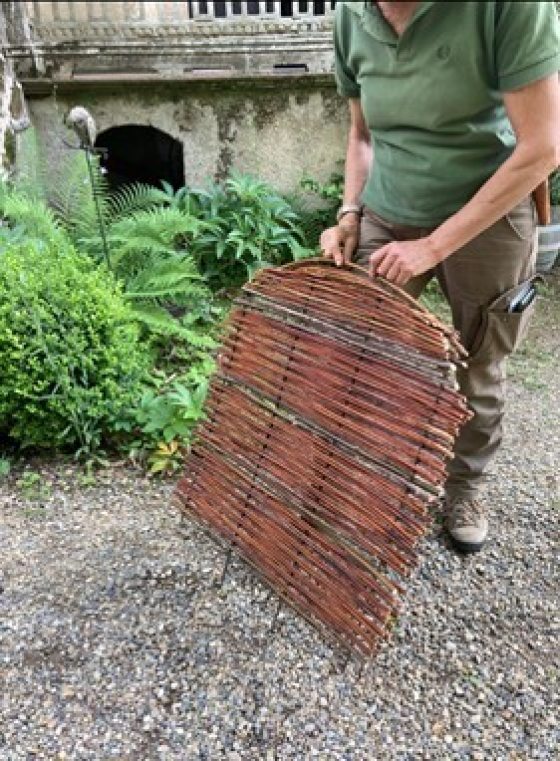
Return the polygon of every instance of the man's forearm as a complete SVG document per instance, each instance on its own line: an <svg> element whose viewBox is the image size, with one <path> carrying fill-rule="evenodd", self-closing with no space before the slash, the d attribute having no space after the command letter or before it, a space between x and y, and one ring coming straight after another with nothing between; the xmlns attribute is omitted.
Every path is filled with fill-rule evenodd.
<svg viewBox="0 0 560 761"><path fill-rule="evenodd" d="M553 151L545 152L538 146L526 146L520 145L511 156L481 188L465 206L442 224L428 237L434 248L438 260L442 260L474 238L505 215L524 198L552 171L556 168L556 157Z"/></svg>
<svg viewBox="0 0 560 761"><path fill-rule="evenodd" d="M548 150L531 142L522 142L511 156L481 188L466 205L427 236L415 240L393 241L376 250L370 257L370 275L382 276L402 287L413 278L432 269L440 262L459 249L506 214L535 188L555 167L557 161L555 144L551 140Z"/></svg>
<svg viewBox="0 0 560 761"><path fill-rule="evenodd" d="M371 169L373 154L371 143L357 136L351 132L349 136L346 156L343 204L359 204L361 194Z"/></svg>
<svg viewBox="0 0 560 761"><path fill-rule="evenodd" d="M515 91L504 94L504 101L509 118L517 138L517 146L510 157L480 189L465 207L451 217L429 236L428 242L432 246L436 260L442 260L479 234L506 214L541 183L558 166L560 141L558 126L560 118L560 90L557 73Z"/></svg>

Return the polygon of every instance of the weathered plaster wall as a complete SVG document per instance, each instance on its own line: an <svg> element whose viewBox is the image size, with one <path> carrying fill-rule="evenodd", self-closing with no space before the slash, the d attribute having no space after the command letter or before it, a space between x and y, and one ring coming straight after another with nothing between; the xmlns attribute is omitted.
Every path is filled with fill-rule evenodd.
<svg viewBox="0 0 560 761"><path fill-rule="evenodd" d="M6 169L6 138L10 123L10 114L9 107L13 77L10 64L0 53L0 178L4 176Z"/></svg>
<svg viewBox="0 0 560 761"><path fill-rule="evenodd" d="M336 94L333 86L299 85L294 81L276 83L272 86L253 81L249 83L187 83L171 86L160 83L148 88L130 84L101 89L92 88L57 94L56 99L51 96L30 98L29 106L39 142L50 162L56 163L63 148L61 137L69 135L62 124L65 113L74 105L83 105L91 111L100 132L110 127L132 124L154 126L184 143L185 179L190 184L201 184L211 178L222 179L231 168L253 174L269 181L277 188L287 191L294 189L305 173L322 180L328 177L344 154L347 124L346 105Z"/></svg>
<svg viewBox="0 0 560 761"><path fill-rule="evenodd" d="M4 178L11 170L15 161L17 134L29 127L29 121L23 91L17 79L13 63L10 56L10 41L16 36L26 44L30 39L27 20L23 12L23 7L20 2L0 2L0 178Z"/></svg>
<svg viewBox="0 0 560 761"><path fill-rule="evenodd" d="M64 2L29 2L7 3L29 22L30 38L23 23L8 36L16 73L25 89L38 139L53 167L58 162L66 133L62 119L73 105L83 105L92 113L99 131L128 124L154 126L180 141L184 147L186 181L199 184L213 178L221 178L233 169L258 175L284 190L293 190L305 173L322 180L330 174L343 156L347 122L346 105L336 97L333 79L332 8L330 3L307 4L307 13L301 13L299 3L250 6L261 10L256 16L246 2L235 6L244 13L235 17L233 3L226 4L231 13L229 19L214 19L213 3L203 5L208 13L200 17L201 4L179 1L167 3L131 2L68 3ZM288 5L292 9L289 17L281 16ZM187 5L196 18L188 19Z"/></svg>
<svg viewBox="0 0 560 761"><path fill-rule="evenodd" d="M0 179L4 176L6 169L6 138L8 134L11 120L10 111L10 104L13 81L13 69L10 61L5 57L4 52L6 48L7 40L6 23L2 7L0 5Z"/></svg>

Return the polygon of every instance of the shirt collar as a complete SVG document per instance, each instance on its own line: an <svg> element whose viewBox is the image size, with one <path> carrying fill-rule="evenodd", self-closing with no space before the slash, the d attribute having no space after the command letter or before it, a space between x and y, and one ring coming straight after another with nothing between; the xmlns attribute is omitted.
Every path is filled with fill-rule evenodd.
<svg viewBox="0 0 560 761"><path fill-rule="evenodd" d="M361 0L361 2L350 2L346 4L348 8L358 15L366 31L379 41L395 45L401 40L383 17L373 0ZM426 1L420 2L413 15L405 32L409 30L415 22L427 12L432 6L436 5L435 0L430 2Z"/></svg>

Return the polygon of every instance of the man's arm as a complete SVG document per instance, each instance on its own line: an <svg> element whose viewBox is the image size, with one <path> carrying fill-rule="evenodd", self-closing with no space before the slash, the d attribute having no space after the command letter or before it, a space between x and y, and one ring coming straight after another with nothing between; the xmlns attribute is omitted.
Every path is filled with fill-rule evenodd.
<svg viewBox="0 0 560 761"><path fill-rule="evenodd" d="M358 204L360 196L370 171L372 160L372 149L369 130L365 121L360 101L356 98L349 99L350 123L346 156L343 204Z"/></svg>
<svg viewBox="0 0 560 761"><path fill-rule="evenodd" d="M427 237L414 241L389 243L370 257L370 274L381 275L400 285L404 285L409 279L430 269L500 219L532 191L560 164L560 88L557 73L504 95L504 103L518 142L512 154L462 209L448 219Z"/></svg>
<svg viewBox="0 0 560 761"><path fill-rule="evenodd" d="M350 124L346 156L343 204L357 204L371 168L373 154L369 130L365 121L359 98L349 98ZM325 257L334 259L337 265L350 262L352 254L357 246L359 237L359 214L351 212L343 216L339 224L324 231L321 236L320 244Z"/></svg>

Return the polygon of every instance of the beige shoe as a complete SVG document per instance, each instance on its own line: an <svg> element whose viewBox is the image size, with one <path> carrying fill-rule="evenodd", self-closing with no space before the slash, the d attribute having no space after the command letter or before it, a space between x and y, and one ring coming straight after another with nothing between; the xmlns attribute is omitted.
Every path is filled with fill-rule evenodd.
<svg viewBox="0 0 560 761"><path fill-rule="evenodd" d="M478 552L483 546L486 540L488 532L488 522L485 509L477 499L461 497L446 501L446 528L455 547L460 551L466 553Z"/></svg>

